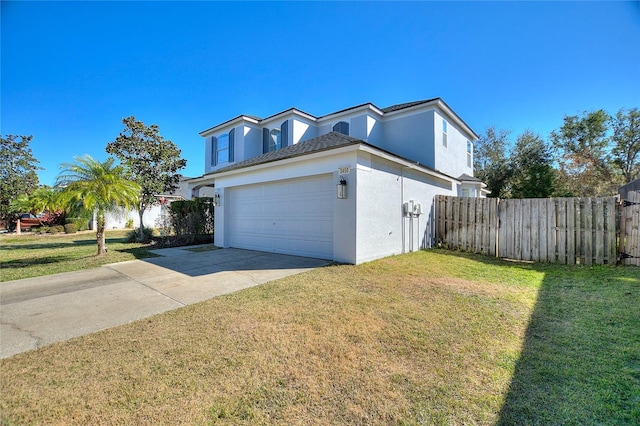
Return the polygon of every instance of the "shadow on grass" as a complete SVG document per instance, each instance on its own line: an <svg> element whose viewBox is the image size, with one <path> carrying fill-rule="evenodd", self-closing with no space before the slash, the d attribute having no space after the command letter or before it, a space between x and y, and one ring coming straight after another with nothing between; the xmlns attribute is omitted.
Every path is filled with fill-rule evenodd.
<svg viewBox="0 0 640 426"><path fill-rule="evenodd" d="M54 264L72 259L72 257L68 256L46 256L44 257L40 257L28 259L20 259L9 261L4 262L0 262L0 269L10 269L21 268L30 266L41 265Z"/></svg>
<svg viewBox="0 0 640 426"><path fill-rule="evenodd" d="M93 241L79 240L77 241L64 241L58 242L44 241L40 243L18 244L7 244L0 247L0 250L12 250L16 249L21 250L32 250L47 249L66 248L76 246L82 246L87 245L96 244L95 240Z"/></svg>
<svg viewBox="0 0 640 426"><path fill-rule="evenodd" d="M638 424L640 417L640 268L601 266L602 267L530 265L531 268L546 273L539 291L537 301L528 326L522 352L517 362L508 393L500 413L498 425L569 424Z"/></svg>
<svg viewBox="0 0 640 426"><path fill-rule="evenodd" d="M123 253L127 253L133 255L137 259L144 259L162 257L156 254L149 251L149 247L137 247L139 248L121 249L116 249L112 250Z"/></svg>

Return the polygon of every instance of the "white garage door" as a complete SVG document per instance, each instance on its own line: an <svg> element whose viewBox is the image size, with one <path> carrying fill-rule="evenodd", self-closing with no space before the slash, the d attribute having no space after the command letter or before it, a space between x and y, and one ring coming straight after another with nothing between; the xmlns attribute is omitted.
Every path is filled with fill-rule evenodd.
<svg viewBox="0 0 640 426"><path fill-rule="evenodd" d="M335 196L335 187L331 175L237 187L231 190L229 196L230 209L229 232L229 241L231 247L329 259L333 259L333 204Z"/></svg>

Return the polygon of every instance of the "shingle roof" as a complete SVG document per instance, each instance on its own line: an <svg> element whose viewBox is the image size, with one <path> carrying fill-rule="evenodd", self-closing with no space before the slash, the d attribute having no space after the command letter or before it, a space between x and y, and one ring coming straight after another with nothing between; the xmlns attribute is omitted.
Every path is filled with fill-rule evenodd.
<svg viewBox="0 0 640 426"><path fill-rule="evenodd" d="M212 175L220 173L281 160L305 155L360 143L367 143L362 140L341 134L337 132L332 132L274 151L269 152L256 157L227 166L206 175Z"/></svg>
<svg viewBox="0 0 640 426"><path fill-rule="evenodd" d="M405 103L393 105L385 108L380 109L385 113L388 113L418 105L435 101L440 98L432 98L434 99L423 100Z"/></svg>

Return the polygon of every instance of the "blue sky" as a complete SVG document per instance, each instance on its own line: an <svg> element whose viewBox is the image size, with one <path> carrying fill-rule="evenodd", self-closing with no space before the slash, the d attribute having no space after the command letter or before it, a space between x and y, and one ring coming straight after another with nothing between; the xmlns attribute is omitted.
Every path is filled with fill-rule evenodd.
<svg viewBox="0 0 640 426"><path fill-rule="evenodd" d="M478 134L491 124L518 134L528 127L544 136L562 124L563 116L603 108L612 114L621 108L640 107L640 2L279 2L1 2L1 133L33 135L32 150L44 169L39 173L41 184L53 184L61 163L73 161L74 156L89 154L101 160L108 157L103 148L123 130L121 118L132 115L148 124L159 124L162 136L175 142L188 162L185 176L200 176L204 170L204 141L197 133L243 113L263 117L294 107L318 116L370 101L380 107L441 96Z"/></svg>

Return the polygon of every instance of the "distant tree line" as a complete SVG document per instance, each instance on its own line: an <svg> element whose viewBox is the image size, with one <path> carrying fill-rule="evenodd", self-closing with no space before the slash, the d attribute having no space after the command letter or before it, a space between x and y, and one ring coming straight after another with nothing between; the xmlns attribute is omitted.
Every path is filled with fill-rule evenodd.
<svg viewBox="0 0 640 426"><path fill-rule="evenodd" d="M511 198L586 197L615 195L619 187L640 177L640 109L620 109L614 116L602 110L584 113L578 116L565 116L562 127L551 132L546 140L531 130L526 130L512 142L509 131L488 127L476 143L474 151L474 164L475 176L483 180L491 192L490 197Z"/></svg>

